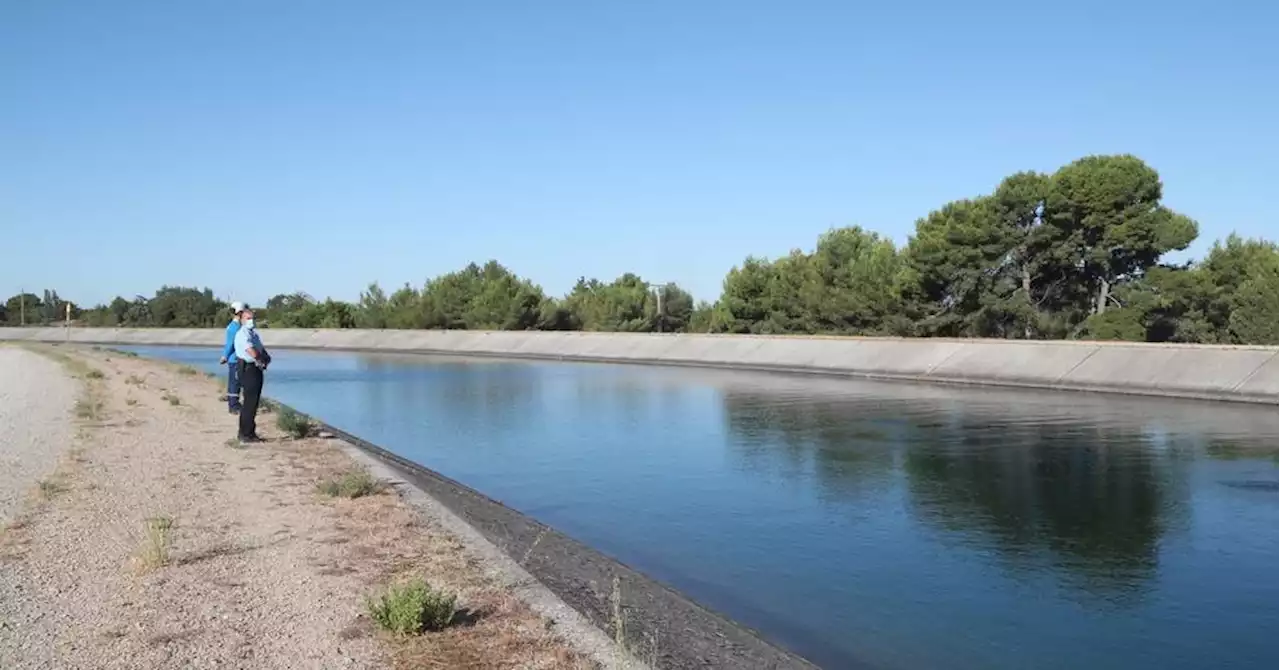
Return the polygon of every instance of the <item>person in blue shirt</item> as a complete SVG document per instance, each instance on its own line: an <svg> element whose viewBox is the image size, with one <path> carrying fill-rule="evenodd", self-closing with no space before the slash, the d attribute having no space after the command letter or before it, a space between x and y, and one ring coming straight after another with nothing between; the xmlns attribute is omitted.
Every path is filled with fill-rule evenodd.
<svg viewBox="0 0 1280 670"><path fill-rule="evenodd" d="M227 326L224 346L220 360L220 364L228 365L226 397L229 413L236 414L241 410L240 396L241 386L234 351L234 344L235 336L240 327L240 317L246 306L239 302L234 302L230 304L233 312L233 318Z"/></svg>
<svg viewBox="0 0 1280 670"><path fill-rule="evenodd" d="M239 413L239 429L238 438L243 443L262 441L256 433L256 414L259 404L264 383L264 373L272 360L254 327L254 312L246 307L240 314L240 326L234 337L234 352L243 398L242 406Z"/></svg>

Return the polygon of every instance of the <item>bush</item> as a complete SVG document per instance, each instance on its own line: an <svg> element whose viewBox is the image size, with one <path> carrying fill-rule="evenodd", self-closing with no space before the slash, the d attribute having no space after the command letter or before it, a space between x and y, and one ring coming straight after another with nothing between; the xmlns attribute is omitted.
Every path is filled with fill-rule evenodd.
<svg viewBox="0 0 1280 670"><path fill-rule="evenodd" d="M380 597L367 599L366 605L372 619L383 629L399 635L414 635L426 630L440 630L452 623L456 610L456 595L433 589L424 579L416 578L404 584L391 586Z"/></svg>
<svg viewBox="0 0 1280 670"><path fill-rule="evenodd" d="M88 379L102 379L106 376L101 370L95 369L91 369L85 374Z"/></svg>
<svg viewBox="0 0 1280 670"><path fill-rule="evenodd" d="M313 434L314 430L314 425L309 418L289 408L281 408L277 415L277 426L290 436L300 439L305 438Z"/></svg>
<svg viewBox="0 0 1280 670"><path fill-rule="evenodd" d="M365 470L353 470L336 479L331 479L321 483L317 487L320 493L333 497L356 498L375 494L379 492L382 484Z"/></svg>

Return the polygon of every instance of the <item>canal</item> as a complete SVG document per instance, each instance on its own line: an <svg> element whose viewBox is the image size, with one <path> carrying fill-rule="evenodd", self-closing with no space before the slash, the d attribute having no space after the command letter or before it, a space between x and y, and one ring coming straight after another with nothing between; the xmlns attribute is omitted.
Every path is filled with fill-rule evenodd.
<svg viewBox="0 0 1280 670"><path fill-rule="evenodd" d="M689 369L431 357L279 351L268 377L266 394L475 488L685 593L825 667L1022 669L1275 668L1277 661L1277 408L1089 394L957 388ZM135 347L139 353L217 370L217 350Z"/></svg>

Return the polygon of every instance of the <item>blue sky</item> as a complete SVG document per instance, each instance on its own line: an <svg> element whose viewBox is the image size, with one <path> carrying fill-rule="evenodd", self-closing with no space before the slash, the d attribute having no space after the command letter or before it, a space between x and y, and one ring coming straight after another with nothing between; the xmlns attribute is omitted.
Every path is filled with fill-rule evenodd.
<svg viewBox="0 0 1280 670"><path fill-rule="evenodd" d="M8 244L0 270L0 294L52 288L81 304L152 291L162 284L210 286L221 296L260 302L273 293L298 290L352 300L370 280L392 288L493 257L559 295L580 275L610 279L625 271L688 286L699 298L715 299L725 272L749 254L775 256L810 246L829 227L859 224L904 243L916 219L947 201L988 192L1008 173L1027 168L1048 171L1086 154L1131 152L1161 171L1168 204L1201 222L1197 254L1231 231L1274 239L1277 235L1277 6L1275 2L894 3L713 1L589 2L208 2L12 0L0 8L0 224Z"/></svg>

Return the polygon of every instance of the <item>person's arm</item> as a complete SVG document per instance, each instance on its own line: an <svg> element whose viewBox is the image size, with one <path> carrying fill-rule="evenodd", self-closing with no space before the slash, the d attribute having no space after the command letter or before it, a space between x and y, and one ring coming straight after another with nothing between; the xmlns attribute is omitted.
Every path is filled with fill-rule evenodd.
<svg viewBox="0 0 1280 670"><path fill-rule="evenodd" d="M235 337L239 329L239 324L233 322L227 326L226 333L225 343L221 358L224 363L229 360L234 356L235 346Z"/></svg>
<svg viewBox="0 0 1280 670"><path fill-rule="evenodd" d="M262 366L263 360L258 348L259 344L250 329L242 327L236 334L237 341L240 343L247 356L257 365ZM239 341L243 338L243 342Z"/></svg>

